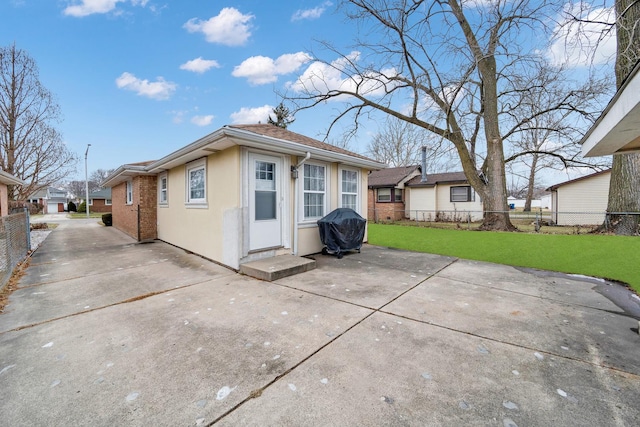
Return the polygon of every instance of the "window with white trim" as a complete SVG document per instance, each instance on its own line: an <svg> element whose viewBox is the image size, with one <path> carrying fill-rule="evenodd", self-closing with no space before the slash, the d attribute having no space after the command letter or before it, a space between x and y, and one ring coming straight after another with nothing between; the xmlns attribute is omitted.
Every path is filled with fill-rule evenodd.
<svg viewBox="0 0 640 427"><path fill-rule="evenodd" d="M89 199L89 206L93 206L93 199Z"/></svg>
<svg viewBox="0 0 640 427"><path fill-rule="evenodd" d="M105 205L112 205L112 199L105 199Z"/></svg>
<svg viewBox="0 0 640 427"><path fill-rule="evenodd" d="M359 178L359 174L357 170L345 169L341 169L340 174L340 185L341 195L340 197L341 207L348 208L358 211Z"/></svg>
<svg viewBox="0 0 640 427"><path fill-rule="evenodd" d="M402 189L395 188L394 191L394 201L397 202L402 202Z"/></svg>
<svg viewBox="0 0 640 427"><path fill-rule="evenodd" d="M475 201L475 193L471 186L457 186L453 187L450 187L450 202L470 202Z"/></svg>
<svg viewBox="0 0 640 427"><path fill-rule="evenodd" d="M206 163L204 159L188 164L186 168L186 204L206 204Z"/></svg>
<svg viewBox="0 0 640 427"><path fill-rule="evenodd" d="M126 204L129 205L133 204L133 190L132 181L130 180L126 182Z"/></svg>
<svg viewBox="0 0 640 427"><path fill-rule="evenodd" d="M326 200L326 167L321 165L305 163L303 175L303 219L305 220L322 218L325 214Z"/></svg>
<svg viewBox="0 0 640 427"><path fill-rule="evenodd" d="M166 173L159 176L159 180L158 191L159 191L158 198L159 204L164 205L168 204L168 178Z"/></svg>

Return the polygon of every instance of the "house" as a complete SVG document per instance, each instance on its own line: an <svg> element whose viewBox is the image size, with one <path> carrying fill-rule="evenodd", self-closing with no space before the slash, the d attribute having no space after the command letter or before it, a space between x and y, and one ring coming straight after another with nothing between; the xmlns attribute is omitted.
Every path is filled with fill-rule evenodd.
<svg viewBox="0 0 640 427"><path fill-rule="evenodd" d="M405 217L420 221L444 220L448 221L463 220L480 221L483 217L483 205L480 198L469 184L464 172L445 172L447 173L426 174L414 177L405 183Z"/></svg>
<svg viewBox="0 0 640 427"><path fill-rule="evenodd" d="M99 190L95 191L89 194L89 211L91 212L106 213L111 212L112 205L111 194L111 188L106 188Z"/></svg>
<svg viewBox="0 0 640 427"><path fill-rule="evenodd" d="M626 153L640 150L640 95L640 63L639 61L629 75L622 84L599 118L585 135L582 140L582 154L587 157Z"/></svg>
<svg viewBox="0 0 640 427"><path fill-rule="evenodd" d="M603 223L607 207L611 170L605 170L550 186L547 190L551 192L551 220L558 225L595 225Z"/></svg>
<svg viewBox="0 0 640 427"><path fill-rule="evenodd" d="M8 173L0 169L0 216L7 216L9 213L9 206L8 185L25 185L25 182L11 174Z"/></svg>
<svg viewBox="0 0 640 427"><path fill-rule="evenodd" d="M322 248L316 221L337 207L349 207L364 215L368 205L363 193L367 186L368 171L385 166L365 157L270 124L226 126L156 161L124 165L115 170L102 184L112 190L113 226L139 240L159 239L237 270L242 263L283 254L305 255L319 252Z"/></svg>
<svg viewBox="0 0 640 427"><path fill-rule="evenodd" d="M68 202L67 192L64 190L57 189L53 187L47 187L49 188L39 190L31 194L27 199L31 203L37 203L43 205L43 213L54 213L65 212L67 209L67 200Z"/></svg>
<svg viewBox="0 0 640 427"><path fill-rule="evenodd" d="M405 215L405 204L404 187L407 182L414 177L421 174L421 167L417 165L409 166L387 168L379 170L371 171L368 178L368 219L373 221L384 220L391 220L395 221L403 219Z"/></svg>

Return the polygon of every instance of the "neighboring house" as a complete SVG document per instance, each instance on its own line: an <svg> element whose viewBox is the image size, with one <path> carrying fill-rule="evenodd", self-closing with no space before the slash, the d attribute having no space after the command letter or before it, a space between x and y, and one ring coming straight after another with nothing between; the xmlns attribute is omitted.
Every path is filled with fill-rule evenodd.
<svg viewBox="0 0 640 427"><path fill-rule="evenodd" d="M519 199L515 197L511 196L509 196L507 200L507 204L514 207L515 208L524 208L524 207L526 203L526 199ZM542 204L541 199L532 199L531 202L531 208L541 208Z"/></svg>
<svg viewBox="0 0 640 427"><path fill-rule="evenodd" d="M640 60L616 93L599 118L585 135L582 140L582 154L587 157L610 155L636 151L640 150L640 95Z"/></svg>
<svg viewBox="0 0 640 427"><path fill-rule="evenodd" d="M9 214L9 204L8 189L8 185L25 185L25 182L11 174L8 173L0 169L0 216L5 216Z"/></svg>
<svg viewBox="0 0 640 427"><path fill-rule="evenodd" d="M551 219L558 225L595 225L603 223L607 207L611 170L606 170L550 186L547 190L551 192Z"/></svg>
<svg viewBox="0 0 640 427"><path fill-rule="evenodd" d="M421 174L421 169L419 165L389 168L373 171L369 174L368 181L368 219L373 221L384 220L391 220L395 221L403 219L405 215L405 202L404 189L405 183L414 177Z"/></svg>
<svg viewBox="0 0 640 427"><path fill-rule="evenodd" d="M483 219L483 205L480 198L469 184L464 172L447 172L414 177L405 184L406 192L406 217L415 220L462 220L470 219L475 222Z"/></svg>
<svg viewBox="0 0 640 427"><path fill-rule="evenodd" d="M89 211L91 212L106 213L111 212L112 209L111 188L106 188L89 193Z"/></svg>
<svg viewBox="0 0 640 427"><path fill-rule="evenodd" d="M139 240L159 239L235 269L243 263L262 258L286 254L305 255L319 252L322 248L316 221L338 207L350 207L365 216L367 207L366 193L368 172L385 166L365 157L270 124L226 126L156 161L120 166L105 180L104 185L112 189L113 226Z"/></svg>
<svg viewBox="0 0 640 427"><path fill-rule="evenodd" d="M43 205L43 213L54 213L65 212L67 208L67 200L68 202L67 192L64 190L57 189L53 187L48 187L47 189L43 189L31 194L27 200L31 203L38 203Z"/></svg>

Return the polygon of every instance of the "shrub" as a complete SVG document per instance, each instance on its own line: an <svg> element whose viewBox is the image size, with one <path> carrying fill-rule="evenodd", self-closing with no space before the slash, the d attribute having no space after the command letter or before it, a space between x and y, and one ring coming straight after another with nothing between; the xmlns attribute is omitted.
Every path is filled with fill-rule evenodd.
<svg viewBox="0 0 640 427"><path fill-rule="evenodd" d="M66 209L70 212L76 212L77 210L77 208L74 202L72 201L71 200L68 204L68 209Z"/></svg>
<svg viewBox="0 0 640 427"><path fill-rule="evenodd" d="M86 213L86 204L85 202L81 202L77 207L77 213Z"/></svg>
<svg viewBox="0 0 640 427"><path fill-rule="evenodd" d="M105 226L112 226L112 214L110 213L106 213L102 215L102 222L103 222Z"/></svg>

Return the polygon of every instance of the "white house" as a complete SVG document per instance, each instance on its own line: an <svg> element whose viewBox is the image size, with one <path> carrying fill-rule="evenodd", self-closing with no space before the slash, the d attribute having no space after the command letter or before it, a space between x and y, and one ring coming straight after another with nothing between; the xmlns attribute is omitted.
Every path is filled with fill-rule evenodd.
<svg viewBox="0 0 640 427"><path fill-rule="evenodd" d="M551 202L552 220L558 225L595 225L603 223L607 206L611 170L605 170L554 185L547 189L551 194Z"/></svg>

